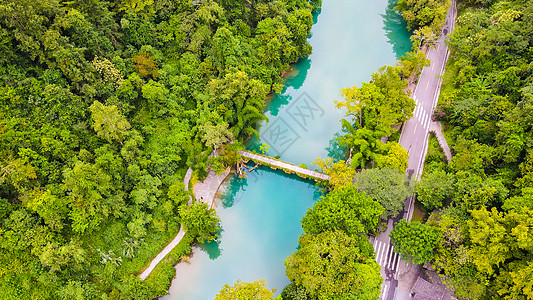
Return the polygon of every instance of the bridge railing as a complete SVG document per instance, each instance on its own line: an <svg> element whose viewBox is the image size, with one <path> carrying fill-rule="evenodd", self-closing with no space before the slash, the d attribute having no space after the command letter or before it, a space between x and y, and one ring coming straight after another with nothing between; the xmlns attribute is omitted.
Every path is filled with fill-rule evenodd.
<svg viewBox="0 0 533 300"><path fill-rule="evenodd" d="M275 169L281 169L288 173L293 173L303 178L310 178L319 181L330 180L330 176L325 174L286 162L278 159L263 155L246 151L239 151L238 153L244 157L263 164Z"/></svg>

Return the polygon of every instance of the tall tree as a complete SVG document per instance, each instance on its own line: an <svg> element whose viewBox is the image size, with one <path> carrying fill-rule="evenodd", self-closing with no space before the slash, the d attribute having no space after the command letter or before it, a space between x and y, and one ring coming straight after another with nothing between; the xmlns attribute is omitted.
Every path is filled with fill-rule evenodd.
<svg viewBox="0 0 533 300"><path fill-rule="evenodd" d="M285 263L288 278L304 288L312 299L377 299L380 293L382 280L380 273L380 268L373 258L373 250L371 245L365 237L361 235L350 237L341 231L326 231L316 235L305 234L299 238L300 247L297 252L288 257Z"/></svg>
<svg viewBox="0 0 533 300"><path fill-rule="evenodd" d="M221 146L231 140L233 136L231 132L228 129L228 123L221 123L214 125L209 122L200 126L200 130L204 131L205 135L201 138L206 144L207 146L211 146L215 151Z"/></svg>
<svg viewBox="0 0 533 300"><path fill-rule="evenodd" d="M385 148L389 150L387 150L386 154L380 154L376 155L375 160L376 166L380 168L396 169L403 173L405 172L408 166L408 151L402 147L399 143L395 142L390 142L385 145Z"/></svg>
<svg viewBox="0 0 533 300"><path fill-rule="evenodd" d="M346 165L346 161L340 160L339 162L333 163L333 159L330 158L326 159L317 158L317 160L312 163L321 169L325 174L330 176L329 185L334 189L339 189L349 187L352 183L354 179L356 171L352 168Z"/></svg>
<svg viewBox="0 0 533 300"><path fill-rule="evenodd" d="M422 264L431 261L435 256L434 252L439 242L440 236L438 229L419 222L413 222L409 223L402 219L391 232L390 235L391 240L395 245L394 251L400 253L402 258L406 260L411 261L416 264Z"/></svg>
<svg viewBox="0 0 533 300"><path fill-rule="evenodd" d="M237 280L232 287L231 285L225 284L219 293L215 296L215 300L232 300L236 299L243 300L267 300L272 298L276 289L269 290L267 287L267 284L265 280L261 279L250 283Z"/></svg>
<svg viewBox="0 0 533 300"><path fill-rule="evenodd" d="M302 220L302 227L305 233L312 234L318 234L325 231L329 231L338 230L343 231L350 236L354 236L361 233L366 234L372 232L376 229L380 216L383 212L382 206L378 203L357 190L355 186L350 186L344 188L335 190L329 193L319 201L314 204L312 209L308 209L306 214Z"/></svg>
<svg viewBox="0 0 533 300"><path fill-rule="evenodd" d="M384 211L380 218L384 219L397 216L402 209L405 202L405 198L409 195L409 188L406 174L396 169L384 169L376 168L374 169L365 169L356 175L356 185L358 189L369 197L376 200L384 209Z"/></svg>
<svg viewBox="0 0 533 300"><path fill-rule="evenodd" d="M98 136L102 137L108 141L118 140L121 145L123 145L123 141L129 134L129 130L131 129L131 125L124 116L120 113L115 105L108 106L104 105L98 101L96 101L89 107L92 114L92 118L94 122L93 127L97 133Z"/></svg>
<svg viewBox="0 0 533 300"><path fill-rule="evenodd" d="M430 211L437 209L442 208L446 199L453 196L454 192L454 188L455 178L453 174L447 173L443 170L438 169L424 174L419 182L415 186L415 191L419 200L424 206L424 207Z"/></svg>
<svg viewBox="0 0 533 300"><path fill-rule="evenodd" d="M380 68L378 72L373 74L371 83L363 83L361 87L356 87L341 89L341 93L345 101L336 101L337 107L347 109L347 115L351 117L353 122L357 122L359 126L389 134L393 132L392 126L400 124L411 117L415 106L415 101L403 92L407 89L407 81L401 78L398 67L387 66Z"/></svg>
<svg viewBox="0 0 533 300"><path fill-rule="evenodd" d="M202 243L213 239L218 231L220 221L214 209L208 207L207 203L201 202L195 202L190 205L182 205L179 209L179 213L182 218L182 222L185 230L196 236L198 241Z"/></svg>

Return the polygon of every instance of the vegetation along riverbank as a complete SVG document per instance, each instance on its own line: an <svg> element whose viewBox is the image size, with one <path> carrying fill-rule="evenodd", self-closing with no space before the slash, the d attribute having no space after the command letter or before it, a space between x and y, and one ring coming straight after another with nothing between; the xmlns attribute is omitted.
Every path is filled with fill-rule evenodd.
<svg viewBox="0 0 533 300"><path fill-rule="evenodd" d="M320 6L320 1L107 1L103 0L81 1L5 1L0 2L1 59L0 110L0 299L149 299L166 294L174 271L172 264L189 251L191 242L199 237L209 238L216 228L212 227L186 235L168 260L159 265L144 282L135 275L179 232L181 223L198 224L217 217L198 203L188 208L189 193L185 192L182 182L188 166L195 170L192 182L204 179L208 164L221 165L227 157L208 157L225 137L239 142L253 134L255 122L262 120L266 94L281 89L281 73L293 63L312 52L307 40L312 22L312 12Z"/></svg>

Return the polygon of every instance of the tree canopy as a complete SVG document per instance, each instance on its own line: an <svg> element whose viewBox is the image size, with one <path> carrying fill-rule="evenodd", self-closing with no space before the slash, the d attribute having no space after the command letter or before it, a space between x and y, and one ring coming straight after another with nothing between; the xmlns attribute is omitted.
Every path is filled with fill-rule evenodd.
<svg viewBox="0 0 533 300"><path fill-rule="evenodd" d="M166 294L173 274L172 264L189 250L191 245L179 246L174 258L161 262L160 270L141 282L136 275L179 231L182 222L189 231L184 241L204 240L218 229L214 213L198 203L187 208L189 195L182 183L188 168L192 168L195 179L202 180L209 163L211 150L233 141L238 144L255 133L256 122L264 119L263 111L267 94L281 90L282 72L312 50L306 39L313 23L312 12L320 7L320 0L241 1L225 0L188 1L160 0L14 1L4 0L0 2L0 215L0 299L152 299Z"/></svg>
<svg viewBox="0 0 533 300"><path fill-rule="evenodd" d="M400 253L402 258L403 259L411 261L416 264L422 264L430 261L434 258L435 254L434 252L439 241L439 231L435 228L428 225L417 222L408 223L403 219L395 225L390 234L391 241L396 245L394 251Z"/></svg>
<svg viewBox="0 0 533 300"><path fill-rule="evenodd" d="M406 175L396 169L385 169L375 168L362 170L356 177L356 186L359 191L363 192L369 197L377 201L384 209L383 213L381 216L382 219L386 219L390 217L395 217L403 208L406 198L409 194L409 188Z"/></svg>
<svg viewBox="0 0 533 300"><path fill-rule="evenodd" d="M393 142L386 144L382 139L398 131L397 126L412 117L416 102L406 94L408 83L407 78L418 71L424 64L412 64L408 66L401 63L397 66L384 66L372 75L372 80L368 83L364 83L359 87L341 89L342 101L336 101L337 108L345 108L348 119L341 120L345 134L338 138L341 145L351 149L351 167L355 169L368 167L373 162L377 162L380 166L400 169L406 167L407 157L407 152Z"/></svg>
<svg viewBox="0 0 533 300"><path fill-rule="evenodd" d="M452 146L453 158L450 164L437 166L430 172L426 172L416 187L416 193L427 209L440 208L440 212L430 215L427 224L439 230L442 239L435 249L433 265L439 270L447 284L454 289L457 297L473 299L497 298L502 299L525 299L533 297L528 280L524 280L530 273L532 251L529 240L529 232L532 197L531 165L532 130L531 55L528 49L533 45L532 35L533 3L526 1L458 1L459 14L456 27L449 37L450 59L447 66L436 116L442 123L448 143Z"/></svg>
<svg viewBox="0 0 533 300"><path fill-rule="evenodd" d="M302 227L305 233L312 234L317 234L326 231L340 230L351 236L373 232L377 226L380 217L383 212L383 208L378 202L373 200L357 190L355 186L350 186L344 188L335 190L329 193L319 201L314 204L312 209L308 209L306 214L302 220Z"/></svg>
<svg viewBox="0 0 533 300"><path fill-rule="evenodd" d="M364 236L349 237L343 231L326 231L316 235L303 234L299 239L300 249L289 257L285 262L287 275L297 285L301 285L313 299L331 299L338 298L351 299L378 299L381 289L381 284L383 280L380 275L380 268L373 258L373 250L371 245Z"/></svg>
<svg viewBox="0 0 533 300"><path fill-rule="evenodd" d="M267 300L272 298L274 294L272 293L276 290L270 290L266 287L267 285L266 281L262 279L250 283L237 280L233 286L226 284L224 285L220 292L216 295L215 300L232 300L236 299L245 300Z"/></svg>

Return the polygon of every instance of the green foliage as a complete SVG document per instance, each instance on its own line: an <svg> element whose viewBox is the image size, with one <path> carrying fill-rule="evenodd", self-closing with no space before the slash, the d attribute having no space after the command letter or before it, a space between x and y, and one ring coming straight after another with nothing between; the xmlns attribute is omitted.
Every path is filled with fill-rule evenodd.
<svg viewBox="0 0 533 300"><path fill-rule="evenodd" d="M351 186L356 172L353 168L347 166L345 161L341 160L339 162L333 163L333 159L330 158L326 159L316 158L318 159L312 164L316 166L324 173L330 176L329 185L334 189L339 189Z"/></svg>
<svg viewBox="0 0 533 300"><path fill-rule="evenodd" d="M377 168L362 170L356 177L356 185L358 190L365 193L369 197L377 201L384 209L381 218L386 220L387 218L397 216L402 209L405 202L405 198L409 195L409 190L407 181L407 177L404 173L394 169L384 169Z"/></svg>
<svg viewBox="0 0 533 300"><path fill-rule="evenodd" d="M229 142L232 137L232 133L228 131L228 123L222 123L214 125L210 123L206 123L205 125L201 125L199 129L205 132L205 135L201 138L206 144L207 146L211 146L215 149L217 149L223 144Z"/></svg>
<svg viewBox="0 0 533 300"><path fill-rule="evenodd" d="M97 135L102 137L110 142L113 140L118 140L121 144L124 139L129 133L131 126L124 116L120 114L116 106L106 106L96 100L89 108L92 114L92 118L94 122L93 127L97 133Z"/></svg>
<svg viewBox="0 0 533 300"><path fill-rule="evenodd" d="M260 151L263 155L264 154L269 151L269 147L270 148L268 144L264 143L263 142L260 146Z"/></svg>
<svg viewBox="0 0 533 300"><path fill-rule="evenodd" d="M421 71L423 67L430 65L430 60L426 58L425 53L419 49L407 53L402 57L400 59L398 65L400 74L402 78L406 78L411 79L416 78Z"/></svg>
<svg viewBox="0 0 533 300"><path fill-rule="evenodd" d="M249 283L238 280L231 286L225 284L217 296L216 294L215 300L231 300L235 299L250 300L267 300L272 298L274 294L272 293L276 290L270 290L266 287L267 285L266 281L262 279Z"/></svg>
<svg viewBox="0 0 533 300"><path fill-rule="evenodd" d="M346 88L340 91L345 101L337 101L337 107L347 109L347 115L351 117L353 122L357 122L360 127L365 127L374 131L378 131L388 134L393 132L391 126L400 124L411 117L415 106L414 100L403 92L407 87L407 81L401 78L398 67L386 66L379 69L378 72L373 74L371 83L363 83L361 87Z"/></svg>
<svg viewBox="0 0 533 300"><path fill-rule="evenodd" d="M307 39L312 23L311 11L318 9L320 1L297 0L265 1L156 1L148 0L34 1L0 1L0 220L0 267L3 271L0 282L0 299L152 299L167 293L177 256L161 264L146 281L140 281L136 275L175 235L183 218L194 233L205 239L214 231L216 218L203 208L184 208L190 197L180 184L188 167L198 170L206 170L211 147L218 148L229 140L236 139L228 148L236 148L255 131L254 126L262 119L266 95L280 87L282 70L312 51ZM182 254L188 253L186 246L180 246ZM184 241L192 243L191 232Z"/></svg>
<svg viewBox="0 0 533 300"><path fill-rule="evenodd" d="M379 216L383 214L383 208L375 201L361 193L353 186L335 190L329 193L319 201L314 204L313 208L308 210L302 221L302 227L305 233L310 234L318 234L325 231L329 231L340 230L353 237L361 233L365 234L372 232L376 229L379 220Z"/></svg>
<svg viewBox="0 0 533 300"><path fill-rule="evenodd" d="M394 229L390 232L391 241L396 244L394 251L401 254L402 259L410 261L416 264L422 264L431 261L435 256L434 252L440 239L440 234L437 229L428 225L417 222L408 223L403 219L396 224Z"/></svg>
<svg viewBox="0 0 533 300"><path fill-rule="evenodd" d="M497 293L504 299L518 299L524 297L533 297L533 284L531 280L523 280L526 278L531 278L533 275L533 263L526 259L511 262L501 273L501 275L496 280L495 288L497 289Z"/></svg>
<svg viewBox="0 0 533 300"><path fill-rule="evenodd" d="M533 296L527 278L530 274L531 256L530 232L529 228L532 203L531 148L533 139L531 127L532 98L531 87L531 59L533 4L527 1L463 1L460 5L461 10L456 27L449 37L449 45L452 54L447 67L446 89L440 100L439 117L448 129L446 133L453 144L454 157L446 172L455 178L452 199L453 208L447 208L440 214L430 217L429 223L441 230L442 242L437 248L434 264L445 277L447 284L454 288L457 297L473 299L525 299Z"/></svg>
<svg viewBox="0 0 533 300"><path fill-rule="evenodd" d="M408 158L409 158L407 150L402 147L399 143L396 142L386 143L385 147L389 149L385 155L378 154L375 159L376 167L384 169L396 169L403 173L407 169L408 165Z"/></svg>
<svg viewBox="0 0 533 300"><path fill-rule="evenodd" d="M396 9L399 10L406 21L409 29L415 31L412 38L422 43L430 44L437 40L440 29L444 24L447 12L452 1L446 0L399 0Z"/></svg>
<svg viewBox="0 0 533 300"><path fill-rule="evenodd" d="M469 298L474 299L481 298L486 291L486 286L487 276L479 272L473 263L471 257L468 252L468 247L465 242L468 240L468 235L466 223L466 214L455 208L446 208L442 213L431 215L428 221L428 224L437 228L441 233L441 241L437 246L433 266L442 273L445 277L443 278L447 285L454 289L456 296L463 298Z"/></svg>
<svg viewBox="0 0 533 300"><path fill-rule="evenodd" d="M331 184L334 189L340 189L345 188L351 186L356 173L356 171L350 167L346 165L345 161L341 160L338 162L334 163L331 167L327 169L325 173L330 176L329 184Z"/></svg>
<svg viewBox="0 0 533 300"><path fill-rule="evenodd" d="M373 258L373 250L371 245L365 237L361 235L350 237L341 231L326 231L316 235L305 234L301 236L299 242L301 248L295 253L288 257L285 263L287 276L297 285L304 287L311 299L332 299L337 298L348 299L352 298L359 299L375 299L379 297L381 286L383 280L380 275L380 268Z"/></svg>
<svg viewBox="0 0 533 300"><path fill-rule="evenodd" d="M398 130L392 126L398 125L411 118L415 105L415 101L403 92L407 89L408 81L400 75L406 71L404 67L384 66L372 75L372 81L368 83L363 83L361 87L344 88L340 91L345 101L336 101L337 108L346 108L346 113L350 120L342 120L343 128L346 133L338 139L340 144L352 150L351 165L354 169L366 167L373 160L379 161L379 165L403 168L406 155L396 145L386 145L380 140Z"/></svg>
<svg viewBox="0 0 533 300"><path fill-rule="evenodd" d="M285 287L281 295L283 300L308 300L309 298L307 294L307 292L304 287L295 284L295 283L291 283Z"/></svg>
<svg viewBox="0 0 533 300"><path fill-rule="evenodd" d="M454 175L438 169L424 174L419 182L415 186L415 191L417 198L429 212L435 209L439 209L443 207L446 199L454 195L454 186L455 180Z"/></svg>
<svg viewBox="0 0 533 300"><path fill-rule="evenodd" d="M455 191L454 204L466 211L472 209L478 209L485 206L493 206L501 204L508 195L508 189L498 180L491 178L487 178L474 174L463 172L458 172L455 176L456 180L455 187Z"/></svg>
<svg viewBox="0 0 533 300"><path fill-rule="evenodd" d="M343 136L339 137L339 144L348 147L352 149L351 162L350 164L353 169L360 169L365 167L372 161L379 158L379 155L384 152L386 145L380 141L384 134L385 133L378 131L373 131L367 128L356 128L346 120L342 119L343 128L348 132Z"/></svg>
<svg viewBox="0 0 533 300"><path fill-rule="evenodd" d="M209 101L204 104L211 110L216 111L223 119L223 120L231 125L233 130L234 137L246 137L254 133L258 134L252 126L261 120L267 119L263 114L265 96L269 90L267 85L256 79L251 79L245 72L239 71L238 72L226 74L222 79L212 79L207 86L207 91L210 97Z"/></svg>
<svg viewBox="0 0 533 300"><path fill-rule="evenodd" d="M201 243L214 239L219 229L219 223L220 221L214 209L208 207L207 203L199 202L195 202L189 206L187 205L182 205L179 210L183 225L186 230L197 237L197 240Z"/></svg>

